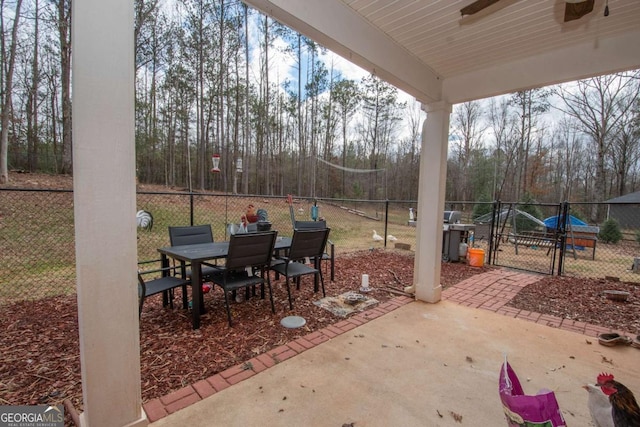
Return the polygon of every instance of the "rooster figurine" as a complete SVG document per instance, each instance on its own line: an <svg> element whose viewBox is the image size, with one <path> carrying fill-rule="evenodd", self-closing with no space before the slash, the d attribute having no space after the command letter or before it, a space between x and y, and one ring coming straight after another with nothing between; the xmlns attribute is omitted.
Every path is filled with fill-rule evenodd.
<svg viewBox="0 0 640 427"><path fill-rule="evenodd" d="M249 204L246 209L246 211L244 217L245 217L247 222L249 223L253 223L257 222L259 218L258 217L255 206L253 204Z"/></svg>
<svg viewBox="0 0 640 427"><path fill-rule="evenodd" d="M268 215L266 210L262 208L257 209L253 204L249 204L246 209L245 216L248 223L255 223L259 221L268 221Z"/></svg>
<svg viewBox="0 0 640 427"><path fill-rule="evenodd" d="M138 227L143 229L147 231L151 231L153 226L153 217L151 213L147 211L143 210L139 210L136 215L137 225Z"/></svg>
<svg viewBox="0 0 640 427"><path fill-rule="evenodd" d="M613 374L601 373L597 378L597 384L601 389L604 394L608 396L612 408L611 412L612 414L614 427L640 427L640 408L632 392L624 385L614 380Z"/></svg>
<svg viewBox="0 0 640 427"><path fill-rule="evenodd" d="M268 214L266 210L262 208L261 208L257 210L257 217L258 221L268 221Z"/></svg>

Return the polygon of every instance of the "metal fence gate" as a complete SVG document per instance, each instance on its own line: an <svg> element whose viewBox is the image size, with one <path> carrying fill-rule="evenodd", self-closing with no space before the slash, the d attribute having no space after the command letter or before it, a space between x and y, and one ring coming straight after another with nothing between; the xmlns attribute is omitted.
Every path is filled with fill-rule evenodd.
<svg viewBox="0 0 640 427"><path fill-rule="evenodd" d="M600 243L600 256L596 260L596 252L600 227L587 224L572 215L572 206L567 202L556 204L534 204L502 203L494 202L489 223L486 227L488 247L488 263L498 266L524 270L549 275L584 275L584 271L597 271L605 265L610 267L610 260L608 256L615 249L604 247L605 243ZM623 268L617 277L626 275L629 269Z"/></svg>
<svg viewBox="0 0 640 427"><path fill-rule="evenodd" d="M551 275L562 269L563 243L564 230L562 226L564 221L557 221L555 227L550 227L540 219L540 212L531 212L535 210L543 210L542 215L549 217L562 217L562 210L567 207L560 204L538 205L533 206L514 203L503 203L498 201L493 203L493 208L491 213L480 219L481 224L476 224L476 231L481 242L486 238L489 264Z"/></svg>

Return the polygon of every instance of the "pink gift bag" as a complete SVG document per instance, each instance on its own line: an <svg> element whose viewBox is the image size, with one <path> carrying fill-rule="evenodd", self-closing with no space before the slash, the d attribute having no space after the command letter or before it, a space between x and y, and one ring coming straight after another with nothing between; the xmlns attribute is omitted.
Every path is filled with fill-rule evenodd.
<svg viewBox="0 0 640 427"><path fill-rule="evenodd" d="M542 390L535 395L526 395L523 390L519 380L516 374L508 363L505 357L505 361L500 371L499 384L499 392L506 418L508 427L566 427L566 423L561 412L554 393L549 390Z"/></svg>

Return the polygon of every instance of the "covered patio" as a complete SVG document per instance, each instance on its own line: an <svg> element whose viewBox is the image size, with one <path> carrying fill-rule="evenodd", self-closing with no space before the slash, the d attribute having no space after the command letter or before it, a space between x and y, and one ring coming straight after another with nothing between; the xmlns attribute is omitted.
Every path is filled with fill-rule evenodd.
<svg viewBox="0 0 640 427"><path fill-rule="evenodd" d="M609 371L634 391L640 389L640 372L637 367L638 350L627 346L609 347L599 345L596 336L605 330L597 326L528 311L520 311L505 304L522 288L539 280L538 275L504 270L494 270L467 279L443 292L444 301L435 305L400 297L324 329L308 334L237 366L144 405L150 420L157 426L258 425L451 426L455 425L494 426L506 424L498 392L499 370L505 355L516 372L526 393L532 395L543 389L553 390L567 425L591 426L586 392L581 386L594 382L598 372Z"/></svg>
<svg viewBox="0 0 640 427"><path fill-rule="evenodd" d="M449 120L452 104L583 78L640 68L640 3L636 0L611 0L605 17L605 0L595 0L593 11L576 20L564 23L565 0L518 1L501 0L474 15L462 17L459 10L473 1L357 0L249 0L245 2L414 96L428 113L423 128L420 171L417 236L413 289L417 300L428 303L441 301L440 267ZM83 425L143 426L149 424L141 403L136 278L134 79L134 0L73 2L73 40L74 194L77 284L84 411L81 417ZM362 335L371 335L374 346L385 342L406 347L414 340L425 346L420 354L403 362L402 371L421 370L434 374L421 376L446 390L465 379L451 382L445 371L435 371L435 366L456 356L457 372L463 372L476 362L459 362L464 352L473 360L483 360L482 351L492 352L496 334L520 349L536 348L525 357L537 357L540 362L555 351L554 363L565 355L569 366L581 356L565 345L572 340L571 332L533 328L527 334L518 322L486 321L475 314L451 309L451 304L413 303L383 317L374 331L365 325ZM590 354L583 368L602 369L602 357L613 358L617 370L636 369L627 355ZM418 403L434 398L416 384L402 389L403 393L387 397L388 408L408 397ZM323 364L321 376L345 378L352 372L347 364ZM227 405L222 399L211 402L222 410L245 413L246 394ZM480 381L495 384L495 371L478 361ZM352 346L347 335L317 350L324 352ZM393 371L382 365L375 369L380 383L393 381ZM442 420L437 413L432 425L453 425L446 412L456 408L443 404ZM295 362L304 365L325 358L310 352ZM526 359L513 356L514 366L526 376ZM297 380L285 371L279 373L282 384ZM347 355L361 366L372 362ZM296 409L314 405L313 396ZM449 319L445 327L429 318ZM559 390L566 386L566 378L554 384ZM566 369L567 375L575 379L579 372ZM472 425L493 425L480 418ZM376 364L388 359L380 354ZM542 362L531 370L542 370ZM628 373L638 379L638 371ZM480 404L474 414L486 407ZM394 315L400 322L393 326Z"/></svg>

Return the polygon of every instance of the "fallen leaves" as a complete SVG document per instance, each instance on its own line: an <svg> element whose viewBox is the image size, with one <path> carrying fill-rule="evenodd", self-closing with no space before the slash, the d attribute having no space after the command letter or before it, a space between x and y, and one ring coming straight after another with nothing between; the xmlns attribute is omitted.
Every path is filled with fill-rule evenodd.
<svg viewBox="0 0 640 427"><path fill-rule="evenodd" d="M462 419L463 419L462 415L459 414L452 411L450 411L450 414L456 422L461 423L462 423Z"/></svg>
<svg viewBox="0 0 640 427"><path fill-rule="evenodd" d="M603 355L601 357L601 362L604 363L612 365L614 365L613 360L614 359L609 359Z"/></svg>

